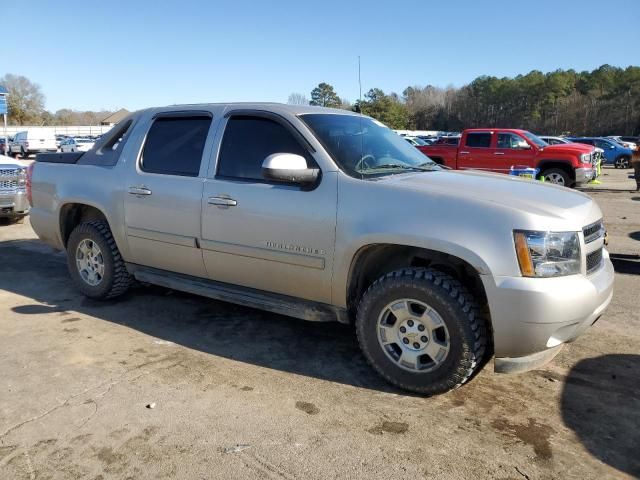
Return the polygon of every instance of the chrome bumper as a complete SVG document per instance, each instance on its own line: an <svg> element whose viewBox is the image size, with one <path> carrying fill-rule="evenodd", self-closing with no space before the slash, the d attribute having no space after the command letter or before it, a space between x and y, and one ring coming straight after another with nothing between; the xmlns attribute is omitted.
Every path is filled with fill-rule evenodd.
<svg viewBox="0 0 640 480"><path fill-rule="evenodd" d="M552 278L501 277L482 276L483 281L489 304L494 337L494 348L497 364L510 361L522 364L530 363L532 369L551 359L555 355L548 351L565 343L573 341L598 320L611 301L613 293L614 270L605 249L602 267L592 274Z"/></svg>
<svg viewBox="0 0 640 480"><path fill-rule="evenodd" d="M26 192L23 191L11 192L0 191L0 217L9 217L22 216L28 214L30 207L26 196Z"/></svg>
<svg viewBox="0 0 640 480"><path fill-rule="evenodd" d="M594 179L597 175L597 170L591 167L586 168L575 168L575 179L576 183L586 183Z"/></svg>

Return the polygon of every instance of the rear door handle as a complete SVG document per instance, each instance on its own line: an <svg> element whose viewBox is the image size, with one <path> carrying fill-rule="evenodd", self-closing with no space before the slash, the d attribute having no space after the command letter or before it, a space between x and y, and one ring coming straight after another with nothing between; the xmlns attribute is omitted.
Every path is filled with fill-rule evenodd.
<svg viewBox="0 0 640 480"><path fill-rule="evenodd" d="M461 151L458 153L463 154L468 154L471 152L467 151Z"/></svg>
<svg viewBox="0 0 640 480"><path fill-rule="evenodd" d="M213 197L209 197L208 200L208 204L213 205L225 207L237 206L237 201L227 197L215 196Z"/></svg>
<svg viewBox="0 0 640 480"><path fill-rule="evenodd" d="M147 195L147 196L152 194L151 190L144 186L130 186L128 190L130 194L135 195Z"/></svg>

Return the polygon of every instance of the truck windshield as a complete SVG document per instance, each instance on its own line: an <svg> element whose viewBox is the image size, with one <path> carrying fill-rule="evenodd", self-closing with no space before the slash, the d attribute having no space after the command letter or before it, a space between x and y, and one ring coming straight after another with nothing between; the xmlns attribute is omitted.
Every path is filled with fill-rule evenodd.
<svg viewBox="0 0 640 480"><path fill-rule="evenodd" d="M312 131L341 169L349 175L358 178L375 177L412 171L431 171L442 170L438 165L397 134L379 122L369 117L364 116L333 114L305 114L300 117Z"/></svg>
<svg viewBox="0 0 640 480"><path fill-rule="evenodd" d="M537 146L541 148L545 147L550 145L545 141L541 139L541 138L530 132L526 131L527 132L523 132L526 138L532 142Z"/></svg>

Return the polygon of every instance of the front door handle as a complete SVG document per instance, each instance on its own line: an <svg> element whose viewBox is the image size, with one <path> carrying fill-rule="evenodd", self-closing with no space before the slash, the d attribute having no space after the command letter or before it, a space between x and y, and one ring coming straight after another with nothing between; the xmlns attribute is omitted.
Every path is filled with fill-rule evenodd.
<svg viewBox="0 0 640 480"><path fill-rule="evenodd" d="M494 155L505 155L505 153L503 152L495 152Z"/></svg>
<svg viewBox="0 0 640 480"><path fill-rule="evenodd" d="M151 190L144 186L130 186L128 190L130 194L135 195L147 195L147 196L152 194Z"/></svg>
<svg viewBox="0 0 640 480"><path fill-rule="evenodd" d="M458 153L463 154L468 154L471 152L467 151L461 151Z"/></svg>
<svg viewBox="0 0 640 480"><path fill-rule="evenodd" d="M208 204L213 205L224 207L228 207L235 206L237 205L237 201L227 197L215 196L213 197L209 197L208 200Z"/></svg>

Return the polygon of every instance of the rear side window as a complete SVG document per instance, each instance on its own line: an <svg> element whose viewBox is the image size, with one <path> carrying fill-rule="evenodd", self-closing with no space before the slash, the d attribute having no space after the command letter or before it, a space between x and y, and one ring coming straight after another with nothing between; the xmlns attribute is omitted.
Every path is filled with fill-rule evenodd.
<svg viewBox="0 0 640 480"><path fill-rule="evenodd" d="M485 148L489 148L491 143L491 133L487 132L488 133L468 133L466 139L466 145L464 145L468 147Z"/></svg>
<svg viewBox="0 0 640 480"><path fill-rule="evenodd" d="M191 117L162 117L155 120L148 133L143 150L141 164L141 169L146 172L182 176L198 176L205 143L212 119L206 116L193 116Z"/></svg>
<svg viewBox="0 0 640 480"><path fill-rule="evenodd" d="M272 120L260 117L239 116L228 119L220 151L217 174L222 177L226 177L260 181L264 180L261 169L263 162L267 156L276 153L290 153L300 155L306 158L309 166L309 156L306 151L284 126Z"/></svg>

